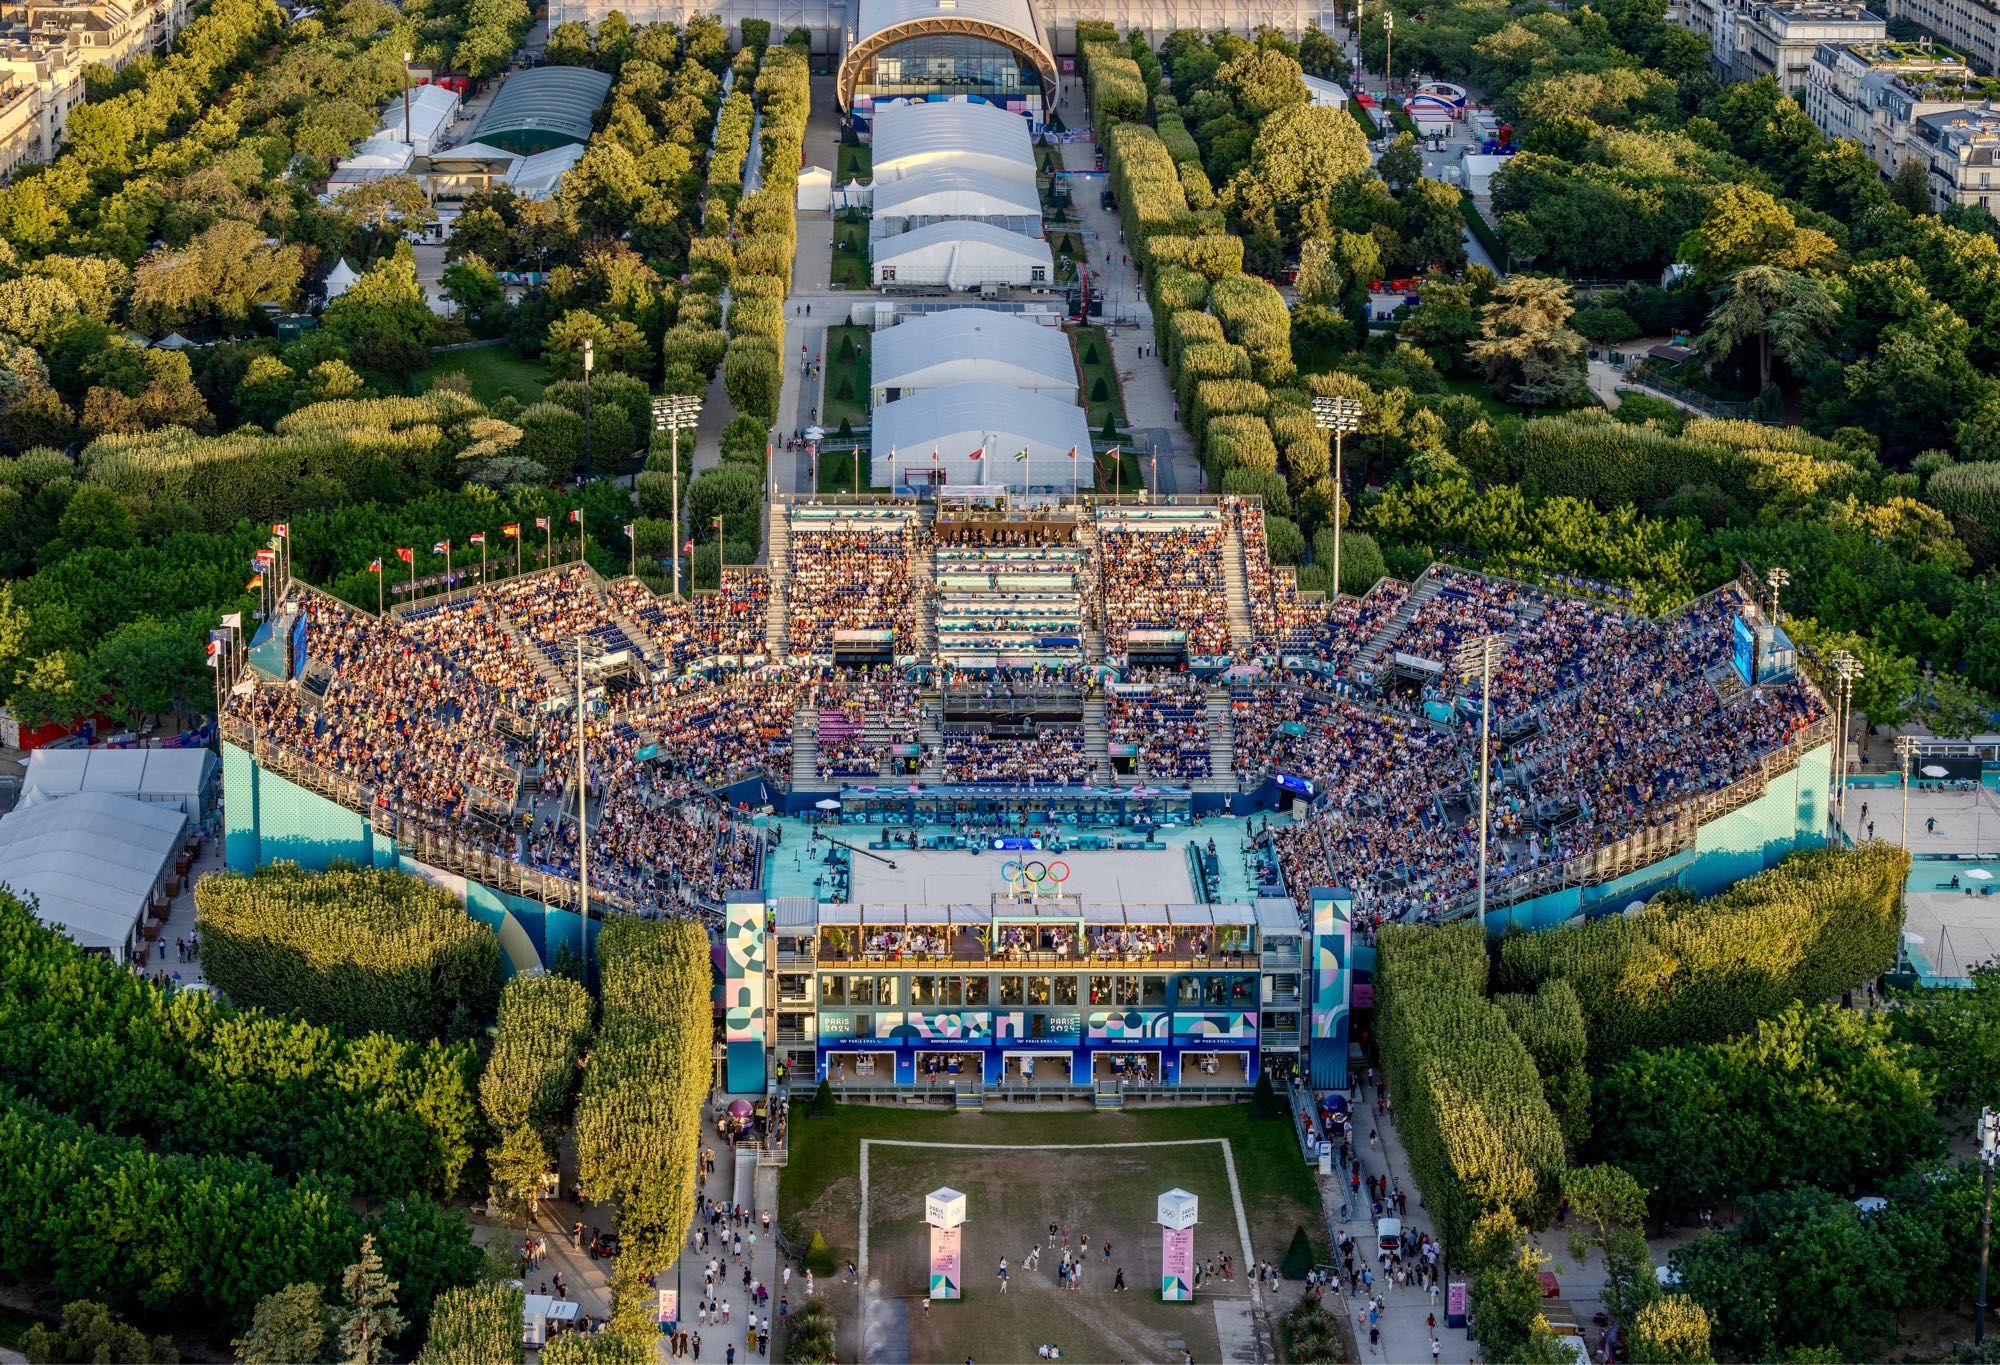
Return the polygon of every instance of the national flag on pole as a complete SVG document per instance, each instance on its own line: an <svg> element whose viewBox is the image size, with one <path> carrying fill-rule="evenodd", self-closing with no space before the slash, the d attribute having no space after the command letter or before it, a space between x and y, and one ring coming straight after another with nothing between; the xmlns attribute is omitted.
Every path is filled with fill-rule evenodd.
<svg viewBox="0 0 2000 1365"><path fill-rule="evenodd" d="M256 591L261 589L264 583L264 578L261 573L253 576L246 584L245 591Z"/></svg>
<svg viewBox="0 0 2000 1365"><path fill-rule="evenodd" d="M1068 449L1067 456L1070 460L1075 461L1078 457L1078 447L1074 445Z"/></svg>
<svg viewBox="0 0 2000 1365"><path fill-rule="evenodd" d="M282 538L289 536L289 523L277 523L272 526L272 535Z"/></svg>
<svg viewBox="0 0 2000 1365"><path fill-rule="evenodd" d="M719 533L722 531L724 523L722 516L716 516L711 519L711 523L714 529Z"/></svg>
<svg viewBox="0 0 2000 1365"><path fill-rule="evenodd" d="M520 527L518 523L504 524L502 530L503 536L510 538L518 538L520 534Z"/></svg>
<svg viewBox="0 0 2000 1365"><path fill-rule="evenodd" d="M684 554L692 554L696 547L695 542L690 539L681 547Z"/></svg>
<svg viewBox="0 0 2000 1365"><path fill-rule="evenodd" d="M222 627L240 630L242 626L242 617L240 612L227 613L221 617Z"/></svg>
<svg viewBox="0 0 2000 1365"><path fill-rule="evenodd" d="M1029 456L1029 449L1024 447L1013 456L1015 462L1024 462L1028 460Z"/></svg>
<svg viewBox="0 0 2000 1365"><path fill-rule="evenodd" d="M477 546L484 546L486 543L486 535L483 533L472 533L468 538L469 544Z"/></svg>
<svg viewBox="0 0 2000 1365"><path fill-rule="evenodd" d="M582 513L580 508L572 508L568 514L568 520L573 524L581 523Z"/></svg>
<svg viewBox="0 0 2000 1365"><path fill-rule="evenodd" d="M451 548L451 544L449 540L442 540L435 543L433 547L432 553L442 555L450 553Z"/></svg>
<svg viewBox="0 0 2000 1365"><path fill-rule="evenodd" d="M414 550L410 547L398 547L396 551L398 559L403 562L413 564L414 560Z"/></svg>
<svg viewBox="0 0 2000 1365"><path fill-rule="evenodd" d="M536 529L541 529L546 531L550 529L550 523L548 517L544 516L540 516L535 519Z"/></svg>
<svg viewBox="0 0 2000 1365"><path fill-rule="evenodd" d="M379 575L383 572L384 567L384 563L382 559L378 557L371 561L370 565L368 566L370 571Z"/></svg>
<svg viewBox="0 0 2000 1365"><path fill-rule="evenodd" d="M982 446L970 453L969 458L974 461L978 461L982 459L984 454L984 450Z"/></svg>
<svg viewBox="0 0 2000 1365"><path fill-rule="evenodd" d="M635 532L635 523L628 523L623 526L623 532L628 539L634 538Z"/></svg>
<svg viewBox="0 0 2000 1365"><path fill-rule="evenodd" d="M934 447L931 458L934 464L940 462L940 454L938 449Z"/></svg>
<svg viewBox="0 0 2000 1365"><path fill-rule="evenodd" d="M253 569L260 569L272 565L275 559L275 553L265 548L256 552L253 556Z"/></svg>
<svg viewBox="0 0 2000 1365"><path fill-rule="evenodd" d="M1108 449L1106 453L1107 457L1114 462L1118 461L1120 454L1120 447L1114 445Z"/></svg>

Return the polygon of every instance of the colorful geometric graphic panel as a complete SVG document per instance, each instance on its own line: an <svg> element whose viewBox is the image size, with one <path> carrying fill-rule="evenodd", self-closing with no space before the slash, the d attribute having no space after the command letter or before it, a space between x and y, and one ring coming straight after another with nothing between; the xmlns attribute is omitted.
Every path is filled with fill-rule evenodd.
<svg viewBox="0 0 2000 1365"><path fill-rule="evenodd" d="M1094 1041L1125 1042L1167 1038L1171 1035L1172 1015L1160 1010L1089 1011L1086 1018L1088 1040Z"/></svg>
<svg viewBox="0 0 2000 1365"><path fill-rule="evenodd" d="M1229 1040L1254 1041L1257 1035L1256 1015L1246 1012L1227 1012L1200 1014L1176 1012L1173 1016L1173 1036L1176 1041L1186 1040L1194 1043Z"/></svg>
<svg viewBox="0 0 2000 1365"><path fill-rule="evenodd" d="M724 1014L728 1090L736 1094L761 1093L765 1087L765 1050L767 1041L766 960L766 908L761 899L731 900L726 907Z"/></svg>

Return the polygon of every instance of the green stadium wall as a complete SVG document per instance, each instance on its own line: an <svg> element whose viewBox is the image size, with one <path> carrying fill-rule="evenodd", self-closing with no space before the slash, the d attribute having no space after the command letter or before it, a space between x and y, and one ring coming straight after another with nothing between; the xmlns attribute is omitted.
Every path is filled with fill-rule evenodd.
<svg viewBox="0 0 2000 1365"><path fill-rule="evenodd" d="M582 919L573 911L531 900L421 862L403 853L392 839L377 833L369 819L265 769L237 745L223 744L225 860L231 870L245 873L271 862L287 861L317 871L338 862L403 871L424 878L451 892L466 906L468 914L493 930L500 940L507 974L545 968L563 947L582 956Z"/></svg>

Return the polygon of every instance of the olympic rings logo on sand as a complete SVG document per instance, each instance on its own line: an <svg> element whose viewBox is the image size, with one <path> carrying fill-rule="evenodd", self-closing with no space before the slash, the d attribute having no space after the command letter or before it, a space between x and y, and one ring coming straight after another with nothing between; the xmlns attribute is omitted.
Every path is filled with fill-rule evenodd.
<svg viewBox="0 0 2000 1365"><path fill-rule="evenodd" d="M1060 860L1045 862L1038 860L1022 861L1010 859L1001 866L1001 877L1017 891L1052 891L1068 880L1071 870L1067 864Z"/></svg>

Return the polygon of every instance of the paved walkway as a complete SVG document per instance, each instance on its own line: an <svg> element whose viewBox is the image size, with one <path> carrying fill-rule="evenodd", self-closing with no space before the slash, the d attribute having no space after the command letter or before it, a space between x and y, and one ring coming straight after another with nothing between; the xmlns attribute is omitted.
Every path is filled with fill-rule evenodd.
<svg viewBox="0 0 2000 1365"><path fill-rule="evenodd" d="M803 451L787 452L782 448L785 437L812 424L812 412L820 406L823 378L807 379L798 364L802 346L808 355L825 355L825 329L847 318L849 302L865 294L832 289L830 280L834 219L830 212L802 212L797 215L797 244L790 295L786 302L786 338L780 357L782 380L770 473L772 484L781 493L811 492L810 466ZM806 163L837 167L840 142L840 124L832 77L814 77L804 152Z"/></svg>

